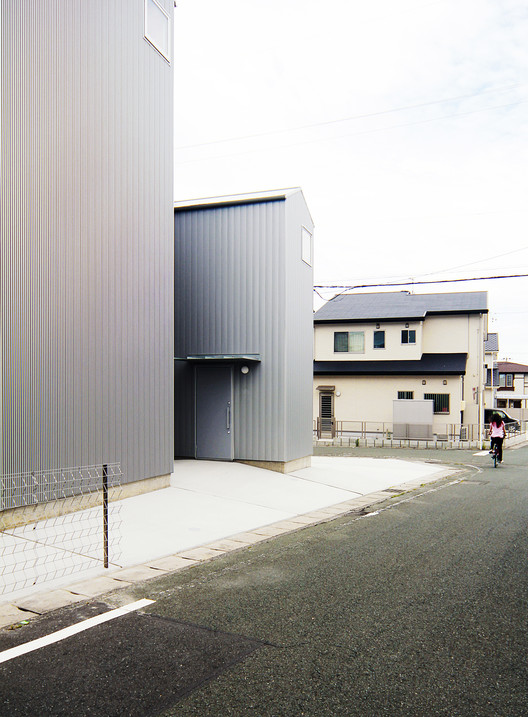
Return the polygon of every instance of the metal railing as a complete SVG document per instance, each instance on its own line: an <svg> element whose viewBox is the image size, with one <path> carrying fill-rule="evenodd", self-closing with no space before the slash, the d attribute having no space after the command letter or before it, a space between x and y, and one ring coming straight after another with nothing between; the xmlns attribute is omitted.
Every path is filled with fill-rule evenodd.
<svg viewBox="0 0 528 717"><path fill-rule="evenodd" d="M387 440L396 439L427 440L439 442L462 443L467 442L474 443L488 438L489 424L482 425L480 435L478 424L434 424L430 438L423 439L418 435L395 436L393 422L360 421L329 419L324 419L325 422L332 421L331 425L327 423L321 425L320 419L314 419L313 424L314 438L319 439L350 438L364 440L379 438ZM528 421L519 421L514 423L506 425L507 438L513 438L528 432Z"/></svg>

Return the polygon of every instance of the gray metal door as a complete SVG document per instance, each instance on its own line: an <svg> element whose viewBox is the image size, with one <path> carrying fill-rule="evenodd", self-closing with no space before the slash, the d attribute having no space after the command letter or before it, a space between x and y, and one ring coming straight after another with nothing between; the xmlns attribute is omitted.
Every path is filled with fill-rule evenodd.
<svg viewBox="0 0 528 717"><path fill-rule="evenodd" d="M216 365L218 366L196 366L196 458L209 459L233 460L232 425L232 366Z"/></svg>

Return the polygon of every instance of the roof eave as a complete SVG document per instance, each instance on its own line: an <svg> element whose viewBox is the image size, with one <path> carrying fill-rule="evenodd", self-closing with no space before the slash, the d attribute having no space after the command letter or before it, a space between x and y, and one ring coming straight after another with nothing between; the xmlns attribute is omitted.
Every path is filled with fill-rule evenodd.
<svg viewBox="0 0 528 717"><path fill-rule="evenodd" d="M356 318L327 318L319 319L314 317L314 324L341 324L348 323L399 322L423 321L429 316L463 315L488 314L489 309L467 309L463 310L429 311L419 316L410 316L404 315L397 317L376 316Z"/></svg>
<svg viewBox="0 0 528 717"><path fill-rule="evenodd" d="M230 206L278 201L284 201L290 196L297 193L303 193L300 187L281 189L250 193L212 197L178 201L174 202L174 211L182 211L209 208L218 208Z"/></svg>

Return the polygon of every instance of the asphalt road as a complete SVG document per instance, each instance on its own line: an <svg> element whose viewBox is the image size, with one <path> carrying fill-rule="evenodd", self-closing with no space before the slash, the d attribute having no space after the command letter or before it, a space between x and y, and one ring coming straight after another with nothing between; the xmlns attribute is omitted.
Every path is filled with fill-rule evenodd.
<svg viewBox="0 0 528 717"><path fill-rule="evenodd" d="M432 452L430 458L467 466L465 472L392 499L366 515L353 514L262 543L207 563L38 618L19 630L0 632L0 651L142 597L156 601L149 607L0 665L0 715L163 716L349 717L355 715L505 717L528 715L528 655L526 634L528 521L528 447L505 453L505 463L494 471L487 456L474 456L469 452ZM423 453L411 450L410 456L423 459Z"/></svg>

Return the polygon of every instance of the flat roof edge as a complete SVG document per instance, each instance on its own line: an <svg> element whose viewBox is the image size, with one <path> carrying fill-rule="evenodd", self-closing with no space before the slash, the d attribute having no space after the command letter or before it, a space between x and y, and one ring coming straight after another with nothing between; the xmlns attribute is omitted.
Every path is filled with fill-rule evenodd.
<svg viewBox="0 0 528 717"><path fill-rule="evenodd" d="M177 211L210 207L218 207L274 201L281 201L296 193L303 193L300 187L282 189L233 195L229 195L178 201L174 202L174 210Z"/></svg>
<svg viewBox="0 0 528 717"><path fill-rule="evenodd" d="M261 362L261 354L247 354L195 354L186 356L185 360L192 362L204 362L227 361Z"/></svg>

